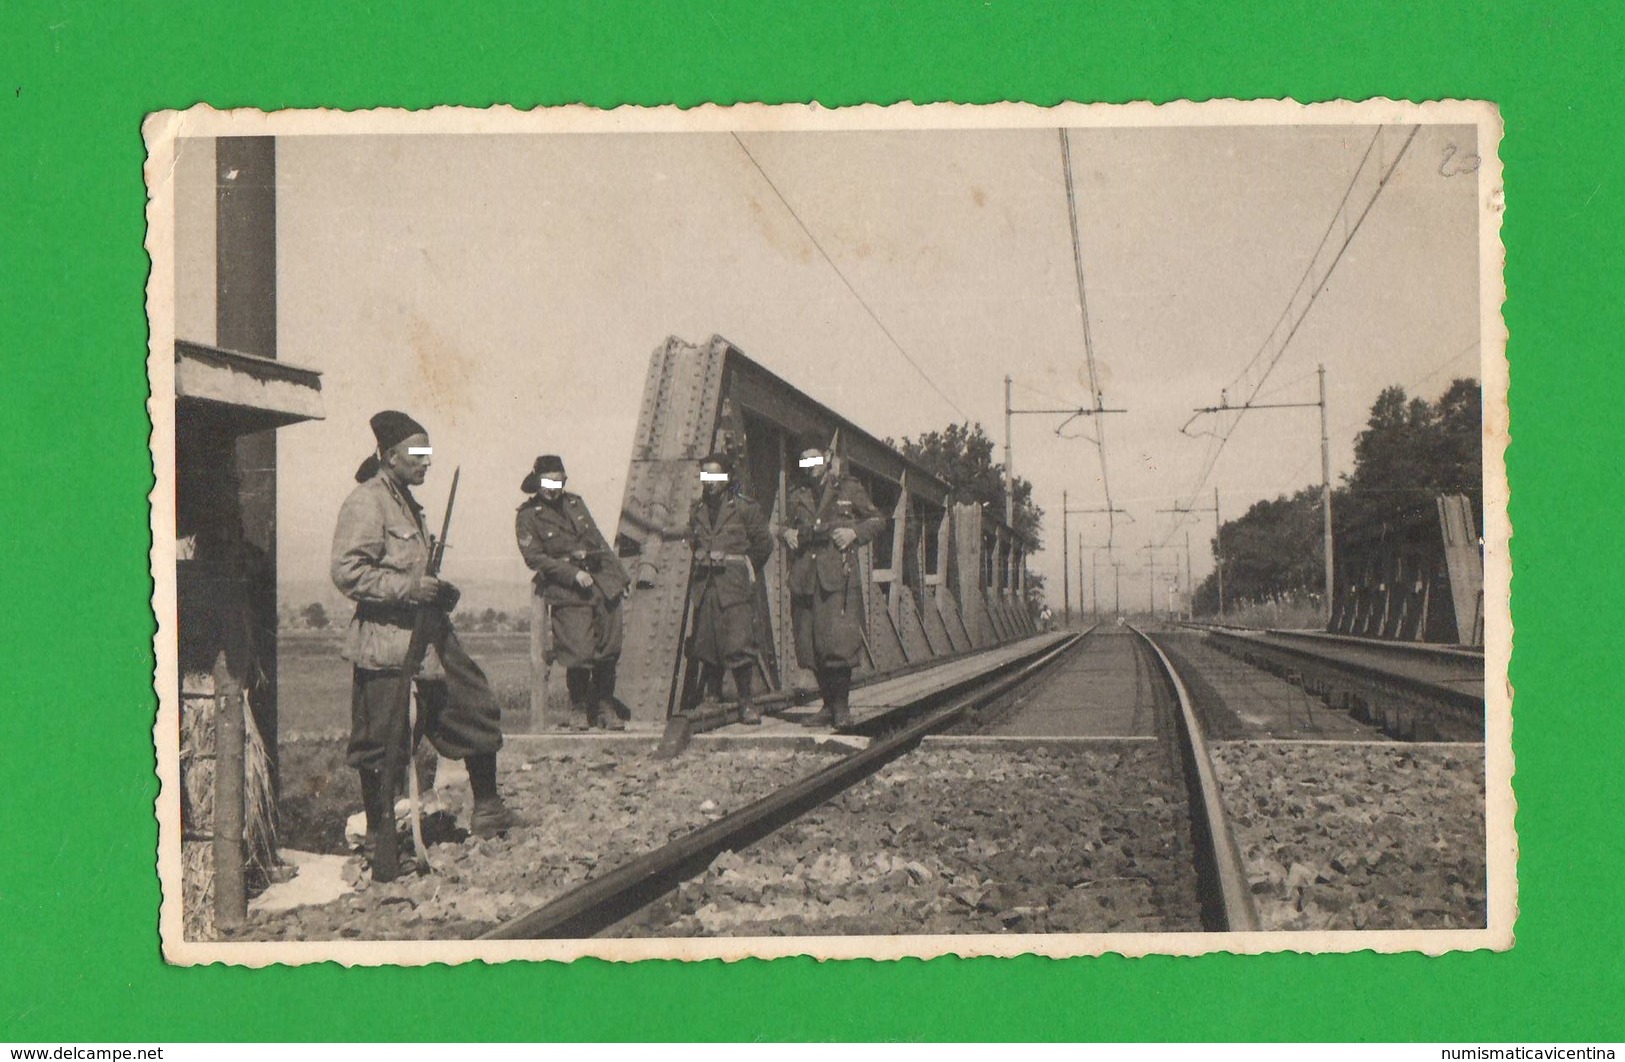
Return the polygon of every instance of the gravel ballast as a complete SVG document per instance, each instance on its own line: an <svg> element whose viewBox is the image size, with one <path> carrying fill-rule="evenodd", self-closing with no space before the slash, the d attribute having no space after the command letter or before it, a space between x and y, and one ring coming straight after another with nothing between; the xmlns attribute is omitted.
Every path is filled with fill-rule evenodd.
<svg viewBox="0 0 1625 1062"><path fill-rule="evenodd" d="M1210 745L1230 826L1242 856L1265 930L1480 928L1486 921L1486 858L1483 747L1471 744L1288 743L1239 741Z"/></svg>
<svg viewBox="0 0 1625 1062"><path fill-rule="evenodd" d="M978 750L927 746L893 763L851 790L740 853L724 853L702 875L610 931L623 936L760 936L1082 932L1199 930L1201 926L1184 788L1176 783L1165 751L1152 741Z"/></svg>
<svg viewBox="0 0 1625 1062"><path fill-rule="evenodd" d="M453 939L473 936L549 900L565 890L754 801L791 780L821 770L845 749L765 748L706 748L698 743L675 761L655 761L646 747L623 745L528 755L505 754L501 787L510 806L538 823L500 838L429 844L434 873L380 884L369 881L356 859L347 870L358 891L328 903L278 912L255 912L234 939L279 940L362 939ZM464 780L441 786L441 798L450 806L465 812L470 798Z"/></svg>

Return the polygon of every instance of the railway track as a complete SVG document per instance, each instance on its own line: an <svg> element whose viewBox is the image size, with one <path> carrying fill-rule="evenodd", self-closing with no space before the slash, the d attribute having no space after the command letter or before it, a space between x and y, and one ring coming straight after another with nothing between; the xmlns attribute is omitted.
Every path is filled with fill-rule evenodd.
<svg viewBox="0 0 1625 1062"><path fill-rule="evenodd" d="M648 916L641 913L711 867L726 853L743 862L773 854L749 848L833 801L921 748L922 742L952 728L978 725L979 713L1023 698L1034 689L1061 685L1061 674L1083 657L1095 636L1094 629L1008 663L977 679L924 698L889 716L897 722L865 748L725 816L577 886L483 934L480 939L564 939L658 931L663 915ZM1258 923L1234 840L1225 822L1211 760L1187 690L1167 657L1141 632L1101 635L1103 644L1131 639L1138 668L1134 682L1146 689L1159 714L1158 739L1170 768L1162 792L1179 791L1188 810L1181 824L1187 836L1172 841L1138 837L1139 822L1123 831L1141 849L1159 843L1182 851L1191 862L1192 894L1201 909L1176 929L1254 930ZM977 889L969 899L962 888L955 895L973 914L979 905L1008 928L1017 928L1033 907L1009 900L1011 915ZM939 873L912 861L892 875L927 880ZM1133 771L1107 771L1117 784L1134 784ZM908 786L881 785L893 804ZM1008 814L1009 809L972 808L973 815ZM1150 802L1172 817L1171 802L1159 797ZM1114 745L1106 755L1117 765L1126 754ZM1056 762L1040 764L1047 777L1056 775ZM977 841L990 854L999 844ZM999 762L995 759L976 761L979 769ZM1074 886L1092 885L1086 873ZM1127 876L1145 872L1117 867ZM837 832L836 846L847 838Z"/></svg>
<svg viewBox="0 0 1625 1062"><path fill-rule="evenodd" d="M1484 654L1464 647L1392 642L1307 631L1260 630L1201 624L1180 624L1203 632L1217 649L1284 678L1400 739L1478 741L1483 739L1485 708Z"/></svg>
<svg viewBox="0 0 1625 1062"><path fill-rule="evenodd" d="M1213 647L1207 634L1137 630L1113 625L986 651L876 689L867 698L863 738L830 736L781 723L697 739L693 751L673 761L651 757L650 734L514 745L506 795L537 824L502 838L446 844L433 876L368 883L330 901L254 916L242 939L522 939L885 936L1355 929L1469 928L1486 924L1483 744L1394 741L1319 704L1305 691ZM467 806L459 780L446 790L451 807Z"/></svg>
<svg viewBox="0 0 1625 1062"><path fill-rule="evenodd" d="M1134 628L1135 633L1156 657L1175 692L1179 714L1177 736L1189 786L1193 791L1192 821L1198 835L1198 857L1207 862L1206 880L1210 897L1214 892L1222 909L1224 928L1239 931L1252 931L1258 928L1258 917L1251 898L1246 872L1237 845L1226 821L1213 763L1190 693L1175 667L1161 648L1144 632Z"/></svg>

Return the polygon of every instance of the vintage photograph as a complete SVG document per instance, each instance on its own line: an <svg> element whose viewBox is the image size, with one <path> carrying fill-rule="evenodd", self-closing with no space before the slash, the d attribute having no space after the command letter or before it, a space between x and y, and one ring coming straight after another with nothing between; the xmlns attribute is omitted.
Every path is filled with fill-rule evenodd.
<svg viewBox="0 0 1625 1062"><path fill-rule="evenodd" d="M1176 104L277 112L166 111L146 122L153 512L162 953L172 963L415 963L601 956L616 959L1506 949L1518 909L1512 791L1506 379L1498 112L1488 103Z"/></svg>

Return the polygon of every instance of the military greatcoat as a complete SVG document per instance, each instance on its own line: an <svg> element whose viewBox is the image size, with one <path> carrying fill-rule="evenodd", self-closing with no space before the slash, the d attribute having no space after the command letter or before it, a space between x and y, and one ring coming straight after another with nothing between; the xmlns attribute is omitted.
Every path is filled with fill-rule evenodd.
<svg viewBox="0 0 1625 1062"><path fill-rule="evenodd" d="M727 492L714 499L700 498L690 510L690 536L694 563L692 589L694 608L689 653L701 662L733 668L753 662L757 648L755 586L761 570L774 548L766 517L754 501L735 492Z"/></svg>
<svg viewBox="0 0 1625 1062"><path fill-rule="evenodd" d="M865 618L862 577L855 551L875 538L886 525L859 479L841 475L830 490L827 504L820 510L824 492L822 484L802 483L790 493L785 527L797 530L798 546L790 553L789 584L792 596L792 621L797 660L804 669L853 668L861 663ZM847 550L840 550L829 536L837 528L850 528L858 537Z"/></svg>
<svg viewBox="0 0 1625 1062"><path fill-rule="evenodd" d="M518 547L527 565L533 570L535 591L548 604L551 613L552 659L567 669L587 668L616 661L622 650L622 621L620 603L631 583L627 572L608 545L579 495L564 491L552 502L536 494L520 506L515 519ZM593 586L582 589L575 577L584 570L592 576Z"/></svg>

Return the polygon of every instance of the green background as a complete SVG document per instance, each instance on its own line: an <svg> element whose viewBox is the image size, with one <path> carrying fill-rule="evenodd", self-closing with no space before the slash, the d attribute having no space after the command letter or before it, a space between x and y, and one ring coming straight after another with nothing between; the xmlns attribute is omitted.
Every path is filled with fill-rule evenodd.
<svg viewBox="0 0 1625 1062"><path fill-rule="evenodd" d="M1422 1039L1467 1040L1625 1039L1620 662L1609 651L1621 581L1613 549L1620 517L1621 271L1625 61L1619 5L1567 1L1497 5L1160 2L1056 5L827 2L782 12L760 0L675 4L369 4L349 14L325 4L11 3L0 6L0 434L8 458L0 462L0 750L0 1040L712 1037ZM1514 951L1427 957L1374 955L827 963L486 965L412 970L166 968L158 957L147 511L151 471L147 450L141 118L151 110L192 105L283 107L779 102L1154 100L1285 96L1299 99L1488 97L1503 108L1512 424L1517 791L1522 912Z"/></svg>

